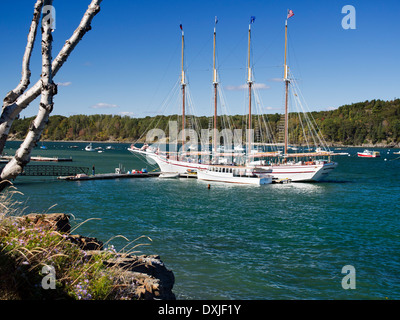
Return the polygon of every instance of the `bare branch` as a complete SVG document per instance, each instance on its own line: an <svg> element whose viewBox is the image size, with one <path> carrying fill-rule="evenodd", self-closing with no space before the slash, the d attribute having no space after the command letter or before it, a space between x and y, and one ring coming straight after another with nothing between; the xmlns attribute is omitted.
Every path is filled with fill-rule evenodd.
<svg viewBox="0 0 400 320"><path fill-rule="evenodd" d="M52 55L51 57L53 37L52 39L52 29L51 22L43 19L42 22L42 53L41 96L41 100L38 114L34 121L31 123L28 134L13 158L6 166L3 170L1 176L2 179L13 179L21 173L26 165L30 160L32 150L36 146L47 123L49 115L53 109L53 97L57 92L57 88L52 79L52 66L51 68ZM46 5L52 5L52 0L46 0Z"/></svg>
<svg viewBox="0 0 400 320"><path fill-rule="evenodd" d="M34 10L33 17L27 39L27 44L23 58L22 65L22 76L20 82L17 87L9 92L4 99L3 110L7 108L10 105L14 103L16 99L20 97L25 91L29 85L30 81L31 73L29 68L30 64L30 60L34 45L36 37L38 25L39 23L41 10L43 6L43 0L38 0L35 5ZM7 135L0 134L0 154L2 153L5 143L7 139Z"/></svg>
<svg viewBox="0 0 400 320"><path fill-rule="evenodd" d="M100 10L100 5L103 0L92 0L78 27L74 32L70 39L66 41L64 46L52 63L52 75L54 77L66 61L69 56L86 33L91 30L91 22ZM3 111L0 118L0 155L4 148L12 123L20 113L23 110L34 100L40 95L42 86L40 79L36 84L19 97L15 102L3 108Z"/></svg>
<svg viewBox="0 0 400 320"><path fill-rule="evenodd" d="M30 83L30 79L31 73L29 68L31 55L33 50L37 32L41 12L43 5L43 0L38 0L35 5L34 10L33 17L27 39L27 44L23 58L22 65L22 75L21 80L17 87L9 92L4 99L4 106L10 105L12 103L24 92Z"/></svg>

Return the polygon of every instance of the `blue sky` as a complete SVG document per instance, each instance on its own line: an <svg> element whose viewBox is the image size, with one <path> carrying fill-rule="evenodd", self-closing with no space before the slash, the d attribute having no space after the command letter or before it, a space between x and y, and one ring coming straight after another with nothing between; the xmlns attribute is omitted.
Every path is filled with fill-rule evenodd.
<svg viewBox="0 0 400 320"><path fill-rule="evenodd" d="M55 82L60 83L53 113L68 116L76 114L124 114L136 117L152 116L161 112L162 106L180 75L180 33L179 24L183 24L186 43L185 62L191 95L196 115L212 115L212 36L215 16L218 16L217 35L217 52L220 80L226 99L227 110L232 114L244 114L246 109L245 91L238 88L246 82L247 34L250 17L255 16L256 20L252 28L252 54L255 79L263 88L260 92L266 113L283 113L283 83L275 80L283 77L284 25L287 9L292 9L296 15L289 20L289 48L288 63L300 85L303 94L311 110L329 110L345 104L374 99L391 100L399 96L400 23L398 17L400 2L396 0L371 1L367 0L326 1L308 0L275 1L257 0L181 0L161 1L103 0L101 12L94 19L91 30L77 47L55 78ZM22 58L35 0L3 1L0 16L0 94L3 98L20 80ZM53 58L78 25L91 0L53 0L56 11L56 28L54 35ZM342 8L346 5L353 5L356 10L356 30L342 29ZM41 66L40 41L37 41L31 64L33 84L39 79ZM21 116L31 116L37 113L39 98L23 112ZM177 101L167 109L166 114L181 112Z"/></svg>

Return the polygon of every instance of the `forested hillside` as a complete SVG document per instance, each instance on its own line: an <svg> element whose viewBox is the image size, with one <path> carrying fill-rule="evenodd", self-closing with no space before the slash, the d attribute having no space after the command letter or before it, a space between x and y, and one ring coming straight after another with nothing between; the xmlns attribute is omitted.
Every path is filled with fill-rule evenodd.
<svg viewBox="0 0 400 320"><path fill-rule="evenodd" d="M400 99L390 101L372 100L343 106L333 111L312 112L312 115L322 132L326 141L330 144L341 145L400 145ZM168 120L178 120L178 116L163 116L140 118L135 118L107 115L75 115L70 117L58 116L52 116L43 135L41 140L68 141L107 141L130 142L137 141L147 130L155 127L163 129L167 128ZM15 120L9 135L14 139L23 139L33 118ZM293 141L302 142L300 125L297 117L290 117L290 130ZM277 137L281 115L277 114L266 115L273 135ZM244 117L239 115L229 117L234 128L243 128ZM196 123L203 128L208 128L210 123L210 117L196 117Z"/></svg>

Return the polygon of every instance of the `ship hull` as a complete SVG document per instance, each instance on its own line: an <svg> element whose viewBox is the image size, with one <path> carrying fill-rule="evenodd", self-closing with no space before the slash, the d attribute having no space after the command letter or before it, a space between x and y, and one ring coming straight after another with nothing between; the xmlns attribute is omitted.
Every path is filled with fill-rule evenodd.
<svg viewBox="0 0 400 320"><path fill-rule="evenodd" d="M271 175L276 179L289 179L293 182L317 182L326 179L329 174L337 167L337 163L333 162L328 163L324 162L323 163L306 165L301 165L293 164L262 167L260 168L265 169L272 169Z"/></svg>
<svg viewBox="0 0 400 320"><path fill-rule="evenodd" d="M173 172L183 174L190 172L190 171L195 172L199 169L205 169L209 166L205 164L193 163L182 161L167 159L166 157L149 152L127 149L132 153L136 154L140 154L147 158L148 161L152 161L156 162L159 167L161 172L169 172L169 173Z"/></svg>
<svg viewBox="0 0 400 320"><path fill-rule="evenodd" d="M231 174L220 173L214 172L210 172L207 170L199 170L197 173L197 177L199 180L215 182L219 182L237 184L263 185L272 183L272 177L248 177L244 176L238 177Z"/></svg>
<svg viewBox="0 0 400 320"><path fill-rule="evenodd" d="M318 161L313 164L307 164L303 165L295 164L287 164L268 166L259 166L263 170L273 170L270 174L274 180L289 179L293 182L318 182L324 180L336 168L338 164L334 162L328 162ZM182 174L192 171L196 171L200 169L206 170L208 166L207 164L191 163L183 161L171 160L157 154L129 149L128 150L133 153L138 153L156 162L159 167L161 172L174 172Z"/></svg>

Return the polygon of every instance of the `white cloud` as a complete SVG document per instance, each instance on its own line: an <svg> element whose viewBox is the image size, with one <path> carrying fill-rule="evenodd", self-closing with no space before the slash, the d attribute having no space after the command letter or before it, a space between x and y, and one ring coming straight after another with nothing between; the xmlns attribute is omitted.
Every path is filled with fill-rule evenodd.
<svg viewBox="0 0 400 320"><path fill-rule="evenodd" d="M134 113L132 112L126 111L121 112L117 113L122 116L126 116L133 117L134 115Z"/></svg>
<svg viewBox="0 0 400 320"><path fill-rule="evenodd" d="M277 107L267 106L268 107L263 107L262 110L265 111L277 110L281 110L282 108Z"/></svg>
<svg viewBox="0 0 400 320"><path fill-rule="evenodd" d="M257 83L253 85L254 88L260 90L265 90L270 88L271 87L263 83Z"/></svg>
<svg viewBox="0 0 400 320"><path fill-rule="evenodd" d="M101 103L97 103L97 104L90 107L90 108L95 109L104 109L117 108L120 106L113 104Z"/></svg>
<svg viewBox="0 0 400 320"><path fill-rule="evenodd" d="M242 84L244 85L234 86L226 86L225 89L229 91L237 91L244 90L248 89L248 85L246 84ZM253 86L254 89L263 90L271 88L267 85L262 83L257 83L253 84Z"/></svg>
<svg viewBox="0 0 400 320"><path fill-rule="evenodd" d="M56 84L58 85L56 86L67 87L69 86L72 85L72 82L61 82Z"/></svg>
<svg viewBox="0 0 400 320"><path fill-rule="evenodd" d="M282 82L285 80L282 78L272 78L267 81L276 82Z"/></svg>

